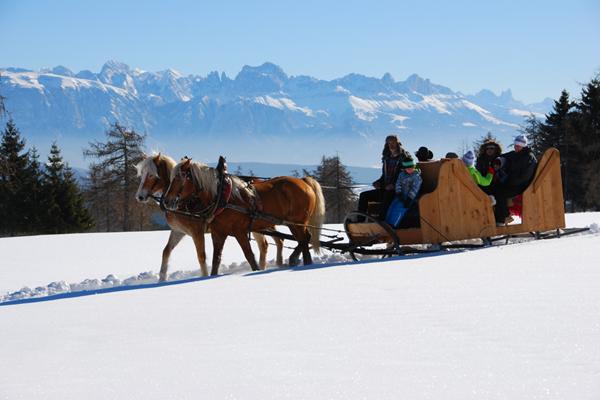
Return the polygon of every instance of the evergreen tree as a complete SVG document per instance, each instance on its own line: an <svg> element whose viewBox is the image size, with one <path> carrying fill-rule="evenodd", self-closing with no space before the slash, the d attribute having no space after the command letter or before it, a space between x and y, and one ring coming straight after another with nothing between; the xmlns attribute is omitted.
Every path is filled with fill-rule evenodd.
<svg viewBox="0 0 600 400"><path fill-rule="evenodd" d="M143 157L142 148L146 137L137 133L133 130L128 130L116 122L106 133L107 141L103 143L97 141L90 144L90 148L84 151L84 156L98 159L96 167L105 172L99 176L103 179L102 186L115 191L118 198L112 198L121 211L120 216L121 228L125 231L132 229L134 221L130 221L132 215L139 215L139 213L131 213L133 208L139 209L134 200L134 193L137 188L136 183L136 172L132 166L139 162Z"/></svg>
<svg viewBox="0 0 600 400"><path fill-rule="evenodd" d="M339 156L329 157L323 156L321 163L312 174L322 187L327 210L325 223L337 223L342 222L345 215L356 207L356 196L353 191L354 182L348 170L340 161Z"/></svg>
<svg viewBox="0 0 600 400"><path fill-rule="evenodd" d="M568 100L569 93L563 90L560 99L555 102L553 110L546 117L545 122L539 121L533 114L526 118L525 124L520 131L527 135L530 148L539 159L546 150L551 147L557 148L561 155L561 169L563 193L568 212L581 205L582 191L581 168L582 164L577 160L581 155L574 125L573 103Z"/></svg>
<svg viewBox="0 0 600 400"><path fill-rule="evenodd" d="M91 164L89 168L89 174L86 180L86 187L84 193L85 199L93 216L97 230L109 232L117 228L113 222L117 218L118 211L113 200L113 192L116 191L115 186L110 178L111 173L106 167L94 164Z"/></svg>
<svg viewBox="0 0 600 400"><path fill-rule="evenodd" d="M579 162L582 163L582 173L579 178L582 180L584 189L584 206L588 208L592 207L597 209L600 204L600 177L598 173L600 166L600 77L593 79L583 88L580 102L575 105L578 112L577 119L578 138L581 145L581 152L582 156Z"/></svg>
<svg viewBox="0 0 600 400"><path fill-rule="evenodd" d="M563 182L563 191L565 199L572 204L581 203L578 200L581 196L583 190L581 176L582 172L582 165L579 161L582 154L582 149L579 142L573 121L574 121L574 110L575 104L569 100L569 94L566 90L562 90L559 100L554 102L553 110L547 115L544 123L540 123L538 128L539 156L547 149L551 147L557 148L561 154L561 171Z"/></svg>
<svg viewBox="0 0 600 400"><path fill-rule="evenodd" d="M83 195L72 170L67 163L64 172L64 178L63 183L64 187L63 194L64 202L61 206L63 213L65 223L69 232L77 232L90 230L94 224L93 219L87 208L86 208Z"/></svg>
<svg viewBox="0 0 600 400"><path fill-rule="evenodd" d="M556 147L561 153L561 167L564 196L571 208L567 210L597 208L600 203L600 178L597 172L600 167L600 78L594 78L582 90L581 100L575 103L570 101L568 92L563 90L560 97L555 103L552 111L546 115L545 122L539 122L532 116L526 120L526 124L523 130L527 133L532 147L538 156L549 147Z"/></svg>
<svg viewBox="0 0 600 400"><path fill-rule="evenodd" d="M39 233L43 231L44 219L43 199L42 174L39 160L39 156L36 148L33 146L29 153L29 162L24 175L25 180L22 185L23 195L26 210L25 217L27 228L24 233Z"/></svg>
<svg viewBox="0 0 600 400"><path fill-rule="evenodd" d="M540 125L541 133L542 145L544 149L554 147L560 150L564 148L568 140L569 120L571 116L571 111L575 104L569 100L569 94L566 90L562 90L559 100L554 102L553 110L548 114L546 114L546 121Z"/></svg>
<svg viewBox="0 0 600 400"><path fill-rule="evenodd" d="M545 140L542 136L541 123L534 114L530 114L529 116L525 117L525 121L524 125L520 127L520 132L526 135L530 147L534 154L538 157L542 154L545 149Z"/></svg>
<svg viewBox="0 0 600 400"><path fill-rule="evenodd" d="M30 164L28 152L24 152L25 146L25 141L21 137L20 133L12 119L7 122L6 127L3 133L0 148L0 232L3 234L13 235L27 231L29 227L25 218L27 211L26 192L24 189L24 185L27 180L28 168Z"/></svg>
<svg viewBox="0 0 600 400"><path fill-rule="evenodd" d="M64 163L57 144L53 143L43 176L44 176L43 184L45 217L45 224L47 233L58 233L77 232L89 230L92 225L92 220L87 210L84 205L82 194L73 175L72 170Z"/></svg>
<svg viewBox="0 0 600 400"><path fill-rule="evenodd" d="M44 171L43 187L44 197L44 205L45 215L44 217L45 233L61 233L66 229L66 225L63 221L61 208L60 205L62 188L63 172L64 166L60 151L55 143L53 142Z"/></svg>

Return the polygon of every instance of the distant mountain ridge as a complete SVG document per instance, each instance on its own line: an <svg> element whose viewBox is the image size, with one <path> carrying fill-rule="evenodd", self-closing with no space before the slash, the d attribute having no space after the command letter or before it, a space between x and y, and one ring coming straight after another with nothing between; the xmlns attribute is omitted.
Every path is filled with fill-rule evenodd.
<svg viewBox="0 0 600 400"><path fill-rule="evenodd" d="M490 131L506 142L516 133L524 117L531 113L542 114L551 110L552 100L527 105L513 98L510 90L497 95L487 89L473 95L465 95L414 74L403 81L396 81L388 72L379 79L354 73L329 81L302 75L289 77L280 66L268 62L258 66L244 66L234 79L215 71L204 77L196 75L185 76L171 69L151 73L116 61L109 61L96 73L86 70L75 73L63 65L37 72L15 67L0 68L1 79L0 92L7 98L6 106L20 129L41 145L57 138L66 153L81 154L81 148L91 139L101 138L109 123L114 121L148 134L148 142L151 147L172 153L184 153L207 159L226 152L230 159L251 159L268 162L314 164L322 155L338 152L347 163L357 165L376 165L385 135L395 133L411 151L424 144L438 154L458 147Z"/></svg>

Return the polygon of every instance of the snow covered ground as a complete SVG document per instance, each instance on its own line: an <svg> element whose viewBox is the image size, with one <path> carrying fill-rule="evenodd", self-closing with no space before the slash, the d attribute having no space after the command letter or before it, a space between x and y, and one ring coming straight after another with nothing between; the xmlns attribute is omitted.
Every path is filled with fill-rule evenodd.
<svg viewBox="0 0 600 400"><path fill-rule="evenodd" d="M167 232L145 232L43 236L0 239L0 299L20 291L27 298L39 287L38 296L74 290L147 283L126 291L119 290L83 297L47 297L46 301L0 306L0 353L3 367L0 376L0 399L307 399L600 399L600 262L598 233L468 251L349 263L338 256L324 255L320 265L254 273L237 265L221 270L229 275L206 279L189 279L180 284L154 285ZM186 238L174 252L170 271L175 279L192 277L197 268L192 241ZM568 215L568 226L584 226L600 222L600 213ZM236 243L229 239L222 262L228 267L244 259Z"/></svg>

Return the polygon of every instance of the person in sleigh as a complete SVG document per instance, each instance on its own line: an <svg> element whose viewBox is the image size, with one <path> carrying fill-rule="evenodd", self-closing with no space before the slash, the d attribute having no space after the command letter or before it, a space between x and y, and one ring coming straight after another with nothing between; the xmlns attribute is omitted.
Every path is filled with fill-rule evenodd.
<svg viewBox="0 0 600 400"><path fill-rule="evenodd" d="M422 181L420 171L416 166L414 159L408 159L402 162L402 168L396 181L395 190L396 196L386 216L386 221L394 227L401 228L417 227L420 225L419 220L419 213L417 199L421 189Z"/></svg>

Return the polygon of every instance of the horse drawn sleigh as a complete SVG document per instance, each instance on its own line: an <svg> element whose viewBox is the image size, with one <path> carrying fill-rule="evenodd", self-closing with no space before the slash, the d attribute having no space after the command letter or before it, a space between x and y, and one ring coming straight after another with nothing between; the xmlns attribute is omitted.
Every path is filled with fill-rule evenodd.
<svg viewBox="0 0 600 400"><path fill-rule="evenodd" d="M151 195L156 195L173 229L193 236L202 266L205 262L203 234L210 228L214 248L212 274L217 274L222 247L226 237L230 235L236 238L253 270L264 268L266 249L265 235L273 237L278 245L278 264L281 264L281 240L285 239L299 242L290 258L290 264L295 264L301 252L305 264L310 264L309 242L316 251L320 247L348 254L356 261L358 255L388 256L439 250L445 248L464 248L488 246L495 242L516 237L523 238L546 239L583 231L588 228L566 228L559 151L551 147L541 157L533 179L522 195L521 223L497 226L490 197L485 194L471 178L462 161L453 158L419 163L423 182L418 204L420 228L395 229L371 215L354 212L347 215L344 224L344 231L322 228L325 210L321 188L315 180L283 177L248 184L225 173L223 159L217 168L211 168L188 159L168 168L161 164L161 155L150 157L145 161L147 168L138 167L142 181L136 198L143 202ZM256 264L248 239L250 232L259 233L256 237L261 253L261 264ZM160 279L166 279L166 265L172 246L171 237L164 251ZM291 235L276 230L275 225L288 225ZM325 240L321 240L321 229L336 232ZM182 229L181 224L196 227ZM206 274L205 263L202 274Z"/></svg>

